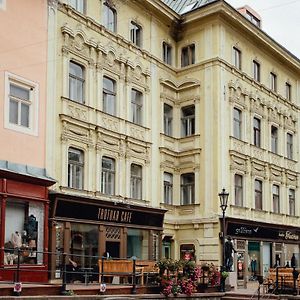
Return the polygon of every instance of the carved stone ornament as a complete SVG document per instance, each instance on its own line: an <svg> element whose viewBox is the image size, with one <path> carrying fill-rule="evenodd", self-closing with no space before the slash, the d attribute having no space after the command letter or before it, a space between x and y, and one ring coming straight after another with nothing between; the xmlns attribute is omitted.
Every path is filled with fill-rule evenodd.
<svg viewBox="0 0 300 300"><path fill-rule="evenodd" d="M57 9L58 5L58 0L48 0L48 4L49 8L53 9Z"/></svg>
<svg viewBox="0 0 300 300"><path fill-rule="evenodd" d="M231 158L230 169L234 171L234 170L238 170L244 172L242 173L247 173L247 160L244 159L236 156L235 155L231 155Z"/></svg>
<svg viewBox="0 0 300 300"><path fill-rule="evenodd" d="M265 178L266 178L267 174L266 175L266 170L265 166L257 163L258 162L252 161L251 164L251 175L254 176L259 176Z"/></svg>

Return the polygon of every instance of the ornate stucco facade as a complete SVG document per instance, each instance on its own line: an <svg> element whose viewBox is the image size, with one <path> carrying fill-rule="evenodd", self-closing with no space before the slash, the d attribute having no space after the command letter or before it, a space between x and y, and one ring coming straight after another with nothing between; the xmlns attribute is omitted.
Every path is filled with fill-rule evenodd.
<svg viewBox="0 0 300 300"><path fill-rule="evenodd" d="M300 207L295 199L299 197L298 183L299 95L300 61L224 1L209 1L183 13L185 8L169 7L169 1L144 0L140 1L87 1L83 7L74 8L66 1L49 1L48 97L47 170L59 182L55 185L53 203L61 197L77 202L109 203L117 207L128 207L161 214L166 210L163 227L146 224L133 224L133 228L149 229L149 239L142 246L148 245L148 259L168 254L177 259L188 251L199 261L221 262L219 191L224 187L230 192L227 214L227 229L233 236L239 252L235 260L243 264L243 280L252 273L249 268L252 255L257 255L257 271L262 272L264 267L273 264L277 253L282 263L289 259L285 241L278 229L291 232L294 238L290 239L292 251L298 253L297 242ZM57 228L64 231L64 238L72 240L72 222L81 222L69 216L65 218L52 214L52 251L60 243L69 244L58 239ZM75 149L82 159L82 181L77 188L70 184L70 149ZM114 161L114 192L103 193L103 157ZM103 83L106 77L113 83L115 104L113 113L105 113ZM140 167L140 198L132 195L132 165ZM125 225L121 230L119 255L128 255L127 230ZM108 6L116 19L114 30L109 30L102 21ZM70 93L75 75L82 93L79 98ZM100 233L98 250L100 254L110 245L105 243L105 233ZM266 238L253 233L269 227L276 233ZM166 201L166 175L170 176L171 198ZM133 94L140 96L139 111L134 112ZM259 122L259 145L254 138L254 122ZM294 192L295 210L290 211L291 191ZM234 128L235 112L239 114L239 128ZM233 60L233 51L238 51L240 65ZM253 78L253 62L259 71L259 77ZM105 227L109 222L100 222L99 232L106 231ZM172 111L166 124L166 107ZM171 55L163 60L163 49ZM72 74L71 68L75 68L82 75ZM256 183L261 185L261 191L255 188ZM259 206L259 191L263 202ZM272 254L267 258L264 249ZM241 185L237 185L237 179L241 179ZM167 135L166 126L171 126ZM245 229L237 228L237 223Z"/></svg>

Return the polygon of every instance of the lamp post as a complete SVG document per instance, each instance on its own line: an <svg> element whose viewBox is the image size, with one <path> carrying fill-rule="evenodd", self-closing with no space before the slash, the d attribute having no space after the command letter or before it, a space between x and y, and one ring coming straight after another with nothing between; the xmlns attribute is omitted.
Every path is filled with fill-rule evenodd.
<svg viewBox="0 0 300 300"><path fill-rule="evenodd" d="M225 191L225 188L223 188L221 193L219 193L220 205L221 211L222 209L222 231L223 229L222 236L222 242L223 246L222 251L223 249L222 256L222 265L221 272L226 270L225 263L225 237L226 233L225 228L225 214L227 207L229 193ZM221 289L224 293L225 289L225 282L221 274L221 280L222 280L221 285Z"/></svg>

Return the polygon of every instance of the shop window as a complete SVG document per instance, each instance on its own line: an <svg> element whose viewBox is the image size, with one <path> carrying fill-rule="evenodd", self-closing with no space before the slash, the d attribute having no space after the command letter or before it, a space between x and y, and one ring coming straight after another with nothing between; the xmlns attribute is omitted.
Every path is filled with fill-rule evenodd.
<svg viewBox="0 0 300 300"><path fill-rule="evenodd" d="M69 148L68 155L68 187L73 188L79 189L83 189L83 185L84 167L84 155L82 151L77 149L71 148Z"/></svg>
<svg viewBox="0 0 300 300"><path fill-rule="evenodd" d="M279 186L277 185L273 185L272 189L273 205L273 212L276 213L280 213L280 203L279 190Z"/></svg>
<svg viewBox="0 0 300 300"><path fill-rule="evenodd" d="M110 5L107 0L103 4L103 25L109 30L113 32L116 32L117 19L117 15L116 10L112 7Z"/></svg>
<svg viewBox="0 0 300 300"><path fill-rule="evenodd" d="M132 89L131 92L131 122L136 123L134 124L142 125L142 119L143 101L143 95L141 92L134 89Z"/></svg>
<svg viewBox="0 0 300 300"><path fill-rule="evenodd" d="M81 14L85 13L85 4L86 6L85 0L69 0L69 4L75 9L81 13L83 13Z"/></svg>
<svg viewBox="0 0 300 300"><path fill-rule="evenodd" d="M184 260L190 260L194 261L196 260L195 255L195 245L193 244L184 244L180 245L180 258Z"/></svg>
<svg viewBox="0 0 300 300"><path fill-rule="evenodd" d="M286 253L285 257L286 257L285 265L289 265L290 267L294 267L298 268L299 266L299 245L297 244L290 244L286 243L285 245L286 249Z"/></svg>
<svg viewBox="0 0 300 300"><path fill-rule="evenodd" d="M103 110L104 112L112 115L116 115L116 83L114 80L107 77L104 77L103 80Z"/></svg>
<svg viewBox="0 0 300 300"><path fill-rule="evenodd" d="M84 71L84 67L81 65L72 61L70 61L69 66L69 99L70 99L79 103L84 103L84 88L85 84Z"/></svg>
<svg viewBox="0 0 300 300"><path fill-rule="evenodd" d="M255 209L262 210L262 181L260 180L255 180Z"/></svg>
<svg viewBox="0 0 300 300"><path fill-rule="evenodd" d="M187 46L183 48L182 47L181 54L181 67L184 67L195 63L195 46L196 45L192 44Z"/></svg>
<svg viewBox="0 0 300 300"><path fill-rule="evenodd" d="M295 190L293 189L289 189L289 213L291 216L295 216Z"/></svg>
<svg viewBox="0 0 300 300"><path fill-rule="evenodd" d="M130 38L132 43L139 47L143 46L142 45L142 27L136 23L132 21L130 25Z"/></svg>
<svg viewBox="0 0 300 300"><path fill-rule="evenodd" d="M111 158L107 157L103 157L102 160L101 188L101 192L104 194L113 195L115 194L115 160Z"/></svg>
<svg viewBox="0 0 300 300"><path fill-rule="evenodd" d="M148 260L149 258L149 254L148 256L149 250L149 231L147 230L133 229L129 228L127 232L127 256L130 257L135 256L138 258L136 259Z"/></svg>
<svg viewBox="0 0 300 300"><path fill-rule="evenodd" d="M195 185L195 178L194 173L189 173L185 174L182 174L181 177L181 205L187 205L194 204L195 202L195 197L194 193Z"/></svg>
<svg viewBox="0 0 300 300"><path fill-rule="evenodd" d="M234 180L235 182L235 205L239 206L243 206L243 176L239 175L240 174L235 174Z"/></svg>
<svg viewBox="0 0 300 300"><path fill-rule="evenodd" d="M234 108L233 114L234 112L233 121L233 134L235 138L240 139L242 138L242 113L240 109L236 108Z"/></svg>
<svg viewBox="0 0 300 300"><path fill-rule="evenodd" d="M293 135L291 133L287 133L287 158L289 159L293 159Z"/></svg>
<svg viewBox="0 0 300 300"><path fill-rule="evenodd" d="M173 107L167 104L164 104L164 134L169 135L167 136L172 136L172 132L173 114Z"/></svg>
<svg viewBox="0 0 300 300"><path fill-rule="evenodd" d="M173 175L169 173L165 172L164 173L164 203L169 205L173 203Z"/></svg>
<svg viewBox="0 0 300 300"><path fill-rule="evenodd" d="M181 110L181 115L182 133L182 137L190 136L191 135L195 134L195 107L194 105L190 105L190 106L183 107Z"/></svg>
<svg viewBox="0 0 300 300"><path fill-rule="evenodd" d="M278 153L278 128L275 126L271 126L271 151L274 153Z"/></svg>
<svg viewBox="0 0 300 300"><path fill-rule="evenodd" d="M98 256L98 251L99 229L97 225L82 224L76 223L72 223L71 226L70 252L70 259L76 263L78 267L98 267L98 260L96 256Z"/></svg>
<svg viewBox="0 0 300 300"><path fill-rule="evenodd" d="M171 65L172 63L172 49L171 45L167 44L169 43L163 42L162 47L163 57L163 61L167 64Z"/></svg>
<svg viewBox="0 0 300 300"><path fill-rule="evenodd" d="M131 194L131 198L136 199L142 199L142 167L139 165L135 164L131 164L131 174L130 185L131 189L130 190Z"/></svg>
<svg viewBox="0 0 300 300"><path fill-rule="evenodd" d="M20 264L43 264L44 238L44 205L35 203L19 201L8 200L6 205L5 216L5 231L4 246L5 250L4 257L4 265L10 265L17 264L18 256L17 250L20 250Z"/></svg>
<svg viewBox="0 0 300 300"><path fill-rule="evenodd" d="M255 117L253 120L253 142L255 146L260 147L261 145L261 123L260 119L259 119Z"/></svg>
<svg viewBox="0 0 300 300"><path fill-rule="evenodd" d="M258 242L250 242L249 240L248 246L248 250L249 262L248 269L250 276L249 280L256 280L258 275L260 274L260 243Z"/></svg>

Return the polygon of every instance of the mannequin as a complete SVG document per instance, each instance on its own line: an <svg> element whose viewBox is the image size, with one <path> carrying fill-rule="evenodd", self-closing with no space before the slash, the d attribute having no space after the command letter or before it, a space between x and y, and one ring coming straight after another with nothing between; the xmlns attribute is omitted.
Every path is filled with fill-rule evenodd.
<svg viewBox="0 0 300 300"><path fill-rule="evenodd" d="M21 234L17 231L16 230L13 234L12 232L11 241L12 243L14 248L20 248L22 245L22 238Z"/></svg>

